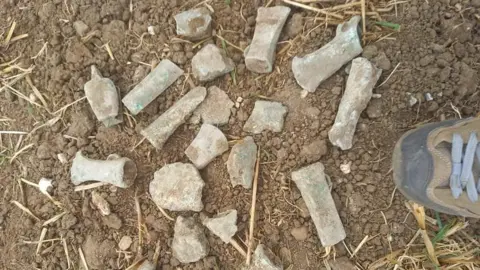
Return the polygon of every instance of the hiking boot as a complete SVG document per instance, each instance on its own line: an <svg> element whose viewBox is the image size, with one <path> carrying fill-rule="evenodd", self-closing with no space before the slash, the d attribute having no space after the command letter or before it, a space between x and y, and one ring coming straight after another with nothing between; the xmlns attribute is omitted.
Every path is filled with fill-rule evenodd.
<svg viewBox="0 0 480 270"><path fill-rule="evenodd" d="M480 202L479 198L480 186L480 146L476 137L480 135L480 118L472 118L460 120L451 120L424 125L403 135L396 144L393 155L393 176L396 186L407 198L433 210L452 215L480 218Z"/></svg>

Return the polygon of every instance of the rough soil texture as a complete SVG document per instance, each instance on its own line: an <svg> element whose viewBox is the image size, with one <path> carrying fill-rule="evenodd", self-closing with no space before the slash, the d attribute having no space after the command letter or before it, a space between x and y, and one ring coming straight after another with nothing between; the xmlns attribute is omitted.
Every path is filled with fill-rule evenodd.
<svg viewBox="0 0 480 270"><path fill-rule="evenodd" d="M236 85L228 74L202 85L191 75L191 58L200 49L175 38L174 15L195 5L198 1L156 0L135 0L130 12L130 1L54 0L50 1L0 0L0 32L4 40L13 19L17 24L14 36L27 33L29 37L0 48L0 64L20 57L17 62L23 69L33 65L32 82L44 96L51 112L85 96L82 85L90 79L90 65L95 64L104 76L113 80L123 97L149 72L149 64L168 58L184 69L188 78L182 77L133 119L125 114L123 124L107 129L97 120L85 99L66 109L61 119L54 124L37 129L31 136L24 136L19 149L31 143L32 147L20 155L10 164L2 155L11 156L20 136L1 134L0 202L0 269L67 269L69 264L61 241L45 242L36 255L37 245L25 242L39 240L43 222L65 211L63 217L47 226L46 239L64 238L73 269L81 269L78 248L82 248L91 269L124 269L133 262L139 245L134 197L137 190L144 222L143 255L152 258L156 243L160 241L159 269L238 269L245 259L235 250L207 230L210 254L199 262L183 265L173 257L171 247L174 223L163 216L148 196L148 187L155 171L168 163L189 162L184 152L198 131L200 124L181 125L159 152L146 141L136 146L143 139L139 132L196 85L217 86L226 92L232 101L237 101L228 125L220 127L230 141L249 136L242 129L259 96L283 103L289 110L281 133L264 132L253 136L261 151L261 158L255 238L280 257L286 269L318 269L323 267L322 250L312 221L304 211L305 205L290 175L291 171L318 160L324 164L332 180L334 199L347 234L345 245L352 251L366 235L377 236L365 244L352 261L364 269L374 260L408 243L416 230L414 218L405 209L403 196L397 192L391 200L394 189L391 172L391 155L395 143L402 133L420 124L459 117L454 108L464 117L473 116L478 112L480 97L477 90L480 49L479 0L410 1L397 6L397 17L394 11L382 15L384 20L401 24L400 32L378 42L371 41L363 55L386 69L378 82L383 82L398 64L396 71L385 84L373 90L380 95L361 116L351 150L342 151L326 142L347 78L344 67L321 85L316 92L302 99L291 70L292 57L312 52L333 38L336 30L313 22L314 13L293 8L281 37L277 52L290 45L284 42L302 34L291 47L277 54L273 73L262 76L246 71L242 52L227 45L228 55L236 62ZM105 159L113 153L133 159L138 167L138 176L133 187L122 189L105 186L96 189L111 205L112 216L104 217L91 205L91 191L74 192L69 173L72 159L78 149L91 158ZM200 171L205 183L203 191L203 212L169 212L173 216L197 216L201 219L229 209L238 210L238 237L246 239L252 191L239 186L232 188L226 166L228 151ZM229 7L224 1L212 1L214 29L226 40L243 48L252 40L257 8L269 1L232 1ZM0 130L29 131L55 117L45 110L13 95L11 89L2 88L0 95ZM23 184L23 193L19 185L20 177L36 183L43 177L54 179L53 196L65 206L62 211L34 188ZM88 41L83 41L72 25L80 19L89 27L86 35L93 33ZM22 203L42 220L38 222L12 204L12 199ZM127 251L119 252L118 243L123 236L133 237L133 243ZM33 92L23 78L13 87L28 97ZM337 257L350 256L342 243L335 246ZM480 223L471 219L472 235L480 235ZM343 174L339 166L350 162L351 173ZM103 45L108 42L115 59L111 60ZM412 108L407 104L411 94L419 100ZM64 165L56 158L59 153L65 154L68 162ZM211 41L222 49L221 40L214 37ZM148 26L153 26L154 36L146 34ZM425 101L425 93L431 93L433 101ZM367 30L377 31L376 26L368 23ZM47 49L33 59L45 44Z"/></svg>

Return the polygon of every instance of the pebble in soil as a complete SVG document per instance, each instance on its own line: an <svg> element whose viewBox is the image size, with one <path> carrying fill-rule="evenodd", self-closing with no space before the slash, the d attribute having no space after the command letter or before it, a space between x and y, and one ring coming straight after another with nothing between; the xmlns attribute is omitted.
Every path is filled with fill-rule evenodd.
<svg viewBox="0 0 480 270"><path fill-rule="evenodd" d="M192 59L192 70L194 77L203 82L212 80L227 73L231 72L234 68L234 64L233 60L228 57L216 46L212 44L206 44Z"/></svg>
<svg viewBox="0 0 480 270"><path fill-rule="evenodd" d="M173 211L200 211L203 209L202 196L202 190L205 184L197 169L192 164L182 163L175 163L166 165L154 173L154 179L151 181L149 190L153 200L159 207Z"/></svg>
<svg viewBox="0 0 480 270"><path fill-rule="evenodd" d="M227 162L227 169L230 176L230 180L233 186L241 185L245 188L249 189L251 188L253 179L257 153L257 146L254 141L252 137L248 136L239 142L234 145L231 150Z"/></svg>
<svg viewBox="0 0 480 270"><path fill-rule="evenodd" d="M231 113L231 109L233 108L234 104L225 92L216 86L208 87L207 97L205 99L194 112L190 120L193 123L199 123L201 119L203 123L214 125L224 125L228 123Z"/></svg>
<svg viewBox="0 0 480 270"><path fill-rule="evenodd" d="M203 124L195 138L185 151L186 155L190 160L198 169L202 169L206 166L215 158L223 153L228 150L228 143L227 139L220 129L212 125L208 124Z"/></svg>
<svg viewBox="0 0 480 270"><path fill-rule="evenodd" d="M262 269L269 270L282 270L283 268L282 262L280 260L273 252L262 244L258 244L253 255L252 259L252 263L250 267L247 269L252 270Z"/></svg>
<svg viewBox="0 0 480 270"><path fill-rule="evenodd" d="M201 225L196 222L195 218L191 217L187 217L179 216L175 223L174 235L172 244L172 248L173 256L178 260L183 263L190 263L195 262L207 256L209 252L209 247L207 239L205 235L204 230Z"/></svg>
<svg viewBox="0 0 480 270"><path fill-rule="evenodd" d="M215 216L211 218L206 218L203 222L204 226L205 226L216 235L226 243L229 243L232 238L238 230L236 223L237 223L237 210L227 210L227 211L220 213Z"/></svg>
<svg viewBox="0 0 480 270"><path fill-rule="evenodd" d="M212 19L210 13L208 9L204 7L188 10L175 15L176 27L176 33L189 39L194 41L203 39L211 36L212 32Z"/></svg>
<svg viewBox="0 0 480 270"><path fill-rule="evenodd" d="M276 102L259 100L255 102L254 108L250 116L246 122L243 128L244 131L256 134L258 134L266 130L277 132L281 132L283 128L285 115L287 114L287 107L282 104L278 102Z"/></svg>

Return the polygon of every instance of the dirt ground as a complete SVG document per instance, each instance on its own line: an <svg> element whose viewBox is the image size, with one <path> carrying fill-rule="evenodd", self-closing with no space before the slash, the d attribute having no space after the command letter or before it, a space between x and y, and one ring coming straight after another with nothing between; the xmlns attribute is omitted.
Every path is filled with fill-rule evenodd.
<svg viewBox="0 0 480 270"><path fill-rule="evenodd" d="M171 255L171 246L174 223L163 216L149 197L148 188L154 172L168 163L189 161L183 153L199 129L199 125L183 124L159 152L138 133L194 86L199 84L191 75L191 59L199 48L176 37L173 15L196 5L201 1L157 0L112 1L72 0L33 1L21 0L0 0L0 64L14 60L23 69L32 68L29 78L46 100L34 99L32 88L24 77L10 87L4 87L7 77L24 72L0 73L0 130L33 132L28 135L0 134L0 269L82 269L79 248L83 250L90 269L125 269L134 261L139 243L134 197L137 192L145 225L142 244L143 256L152 258L157 243L161 243L157 269L239 269L245 259L234 249L209 232L207 236L211 249L208 257L196 263L183 265ZM336 29L315 18L315 13L294 7L280 39L274 73L261 76L246 70L242 52L228 43L226 49L236 65L235 81L228 75L202 85L220 87L235 101L243 99L232 115L229 124L220 128L231 141L246 136L242 128L258 98L280 101L289 108L283 131L279 133L265 132L253 137L261 149L261 158L255 239L268 247L281 258L285 269L322 269L324 253L312 221L304 211L305 205L290 175L291 171L318 160L324 163L333 185L332 193L347 233L346 241L335 246L336 258L347 257L367 235L371 237L351 260L360 269L365 269L375 260L407 244L417 229L414 218L406 211L404 197L394 190L391 172L391 155L395 143L402 133L420 124L453 118L475 116L478 112L480 97L477 90L480 55L480 1L476 0L403 1L388 12L381 13L383 20L400 24L400 31L394 32L376 26L372 19L368 20L367 32L377 34L366 41L363 56L372 60L384 70L374 93L379 94L361 116L351 151L340 151L328 142L327 133L333 123L347 77L344 67L304 99L291 71L291 58L316 50L334 37ZM104 76L113 80L123 96L149 72L151 65L167 57L180 66L186 74L134 118L124 113L124 123L112 128L105 128L95 117L84 97L83 84L90 79L90 65L95 64ZM133 187L122 190L106 186L95 189L111 204L113 214L108 218L103 217L90 204L90 191L74 192L70 179L71 160L79 149L92 158L104 159L113 152L130 158L138 165L138 176ZM204 210L200 213L170 213L174 218L178 215L210 216L227 209L235 208L239 212L237 237L244 240L248 229L251 190L231 186L226 168L228 152L200 171L206 184L203 190ZM214 10L214 31L236 47L246 48L253 35L257 7L264 6L269 1L206 1ZM54 180L53 197L63 204L62 210L35 188L21 183L21 178L37 183L43 176ZM45 239L55 239L37 248L43 222L65 211L60 219L46 226ZM82 39L73 28L73 22L81 20L89 26L87 39ZM14 20L16 25L13 37L28 33L28 37L12 42L7 46L3 43ZM127 251L120 251L117 244L122 236L130 236L135 241ZM40 219L33 219L10 201L19 201ZM480 235L480 222L470 219L471 235ZM351 173L343 174L339 165L351 163ZM57 156L65 153L68 162L62 165ZM221 38L207 40L222 48ZM147 26L153 26L155 36L147 34ZM113 55L113 61L104 46L107 42ZM11 162L11 157L22 148L26 148ZM413 96L419 101L412 106L408 105ZM273 1L272 5L280 5L282 1ZM325 6L345 3L336 1ZM434 100L425 99L428 92ZM66 109L61 108L76 101Z"/></svg>

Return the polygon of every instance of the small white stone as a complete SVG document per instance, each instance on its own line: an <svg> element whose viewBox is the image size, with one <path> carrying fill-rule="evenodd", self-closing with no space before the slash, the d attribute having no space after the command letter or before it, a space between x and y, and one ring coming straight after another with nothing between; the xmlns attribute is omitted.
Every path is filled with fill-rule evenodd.
<svg viewBox="0 0 480 270"><path fill-rule="evenodd" d="M39 188L39 189L43 194L50 195L49 193L49 189L53 188L52 181L51 179L43 178L41 178L38 184Z"/></svg>
<svg viewBox="0 0 480 270"><path fill-rule="evenodd" d="M57 157L61 164L66 164L68 161L66 155L64 153L61 153L57 154Z"/></svg>
<svg viewBox="0 0 480 270"><path fill-rule="evenodd" d="M305 90L301 90L300 96L302 97L300 98L306 98L308 96L309 92Z"/></svg>
<svg viewBox="0 0 480 270"><path fill-rule="evenodd" d="M410 107L413 107L418 101L418 99L412 95L410 95L409 98L408 103Z"/></svg>
<svg viewBox="0 0 480 270"><path fill-rule="evenodd" d="M426 101L432 101L433 99L432 95L430 93L426 93L425 96Z"/></svg>
<svg viewBox="0 0 480 270"><path fill-rule="evenodd" d="M119 245L120 250L124 250L122 251L128 250L131 245L133 241L131 237L129 236L123 236L119 242L118 247Z"/></svg>
<svg viewBox="0 0 480 270"><path fill-rule="evenodd" d="M345 161L344 163L340 165L340 170L345 174L349 174L351 171L351 166L352 162L350 161Z"/></svg>
<svg viewBox="0 0 480 270"><path fill-rule="evenodd" d="M390 242L394 241L393 240L393 238L391 234L388 234L387 236L387 240Z"/></svg>
<svg viewBox="0 0 480 270"><path fill-rule="evenodd" d="M154 27L153 26L149 26L147 27L147 31L150 35L154 36L155 34Z"/></svg>

